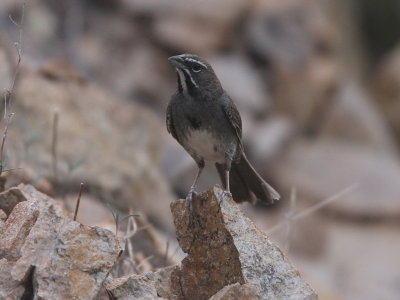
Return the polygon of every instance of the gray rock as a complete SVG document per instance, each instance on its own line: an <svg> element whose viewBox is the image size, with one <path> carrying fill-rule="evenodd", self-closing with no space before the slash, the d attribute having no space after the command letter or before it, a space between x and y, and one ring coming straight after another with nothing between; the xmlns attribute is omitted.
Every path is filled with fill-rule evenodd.
<svg viewBox="0 0 400 300"><path fill-rule="evenodd" d="M265 114L271 103L265 84L262 79L261 74L256 71L254 67L243 56L237 55L232 55L230 56L216 57L210 60L210 63L213 67L224 88L230 95L237 105L239 110L242 114L248 112L253 114L257 113L258 115Z"/></svg>
<svg viewBox="0 0 400 300"><path fill-rule="evenodd" d="M294 125L289 119L281 116L277 116L270 118L265 122L257 124L258 125L245 136L245 140L249 145L247 153L249 156L253 156L258 165L265 163L276 157L279 157L281 153L285 150L287 145L292 139L296 133ZM268 170L268 167L264 168Z"/></svg>
<svg viewBox="0 0 400 300"><path fill-rule="evenodd" d="M256 300L260 299L259 295L257 294L259 293L258 289L254 286L250 284L245 284L241 285L237 283L225 287L211 297L210 300L242 300L240 299Z"/></svg>
<svg viewBox="0 0 400 300"><path fill-rule="evenodd" d="M400 203L398 199L400 191L400 163L397 157L380 150L366 148L362 146L330 139L324 139L316 143L304 142L293 143L283 159L276 162L275 174L279 177L280 181L289 187L295 187L304 198L315 203L319 202L340 192L352 185L356 185L354 189L336 201L328 205L324 209L344 216L356 218L398 218L400 214Z"/></svg>
<svg viewBox="0 0 400 300"><path fill-rule="evenodd" d="M186 52L197 53L203 55L218 49L227 44L227 29L219 26L214 26L214 24L204 23L204 21L180 15L173 15L171 16L164 16L156 20L153 28L156 39L162 44L169 48L173 49L178 52Z"/></svg>
<svg viewBox="0 0 400 300"><path fill-rule="evenodd" d="M163 268L156 272L151 272L141 275L134 274L120 278L113 279L108 281L105 286L108 291L118 300L137 299L145 300L156 299L180 299L175 293L173 284L171 284L171 275L178 267L169 267L167 268Z"/></svg>
<svg viewBox="0 0 400 300"><path fill-rule="evenodd" d="M85 299L93 299L98 293L103 282L113 266L123 248L123 241L107 230L97 227L84 226L70 219L60 203L35 190L32 186L20 185L18 189L26 200L18 203L14 208L0 232L0 266L2 270L0 278L0 295L12 299L17 299L21 294L38 299L64 299L68 298Z"/></svg>
<svg viewBox="0 0 400 300"><path fill-rule="evenodd" d="M364 92L361 86L350 80L342 84L337 96L337 100L332 106L324 121L319 135L368 146L374 148L383 152L396 153L396 147L394 143L392 134L388 131L386 121L376 105L369 95Z"/></svg>
<svg viewBox="0 0 400 300"><path fill-rule="evenodd" d="M121 3L126 10L134 14L146 14L154 16L172 15L181 16L187 16L193 18L207 19L207 21L223 25L232 25L233 22L237 21L241 14L247 10L250 6L252 2L239 0L220 0L222 1L205 0L200 2L195 0L184 1L176 0L122 0Z"/></svg>
<svg viewBox="0 0 400 300"><path fill-rule="evenodd" d="M116 299L126 300L131 299L139 299L143 300L158 299L164 299L157 296L157 292L155 288L154 283L143 276L134 274L129 276L124 277L113 280L112 283L108 284L106 287L112 294Z"/></svg>
<svg viewBox="0 0 400 300"><path fill-rule="evenodd" d="M398 225L387 222L371 222L366 225L362 222L348 221L321 216L313 222L315 227L321 226L321 222L325 224L324 253L315 257L306 257L291 250L293 259L306 277L313 282L321 299L352 299L373 300L378 299L397 300L400 292L398 281L400 277L400 270L398 260L400 249L400 238ZM376 288L374 284L369 285L365 282L375 282L381 288ZM301 222L296 223L296 227L302 226ZM302 243L308 243L307 237Z"/></svg>
<svg viewBox="0 0 400 300"><path fill-rule="evenodd" d="M252 4L251 1L233 0L223 0L219 1L205 0L200 2L191 0L187 1L174 0L170 1L158 0L122 0L121 3L124 9L134 15L144 15L151 16L154 21L151 28L157 41L170 49L183 52L191 51L201 55L217 50L226 45L230 42L229 37L231 33L235 30L235 26L240 20L244 13L246 13Z"/></svg>
<svg viewBox="0 0 400 300"><path fill-rule="evenodd" d="M12 261L8 261L6 258L1 258L0 261L0 298L9 300L16 299L14 300L21 299L25 292L25 289L21 282L12 278L11 271L14 264Z"/></svg>
<svg viewBox="0 0 400 300"><path fill-rule="evenodd" d="M7 218L7 216L5 212L1 209L0 210L0 231L3 226Z"/></svg>
<svg viewBox="0 0 400 300"><path fill-rule="evenodd" d="M400 123L399 119L400 109L400 78L400 46L397 46L383 61L377 69L377 71L373 81L374 93L374 99L376 104L382 111L399 139L400 135Z"/></svg>

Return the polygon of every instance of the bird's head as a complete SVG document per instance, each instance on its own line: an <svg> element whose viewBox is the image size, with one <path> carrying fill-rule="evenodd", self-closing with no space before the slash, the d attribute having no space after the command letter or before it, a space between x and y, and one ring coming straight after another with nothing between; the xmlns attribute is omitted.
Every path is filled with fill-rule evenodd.
<svg viewBox="0 0 400 300"><path fill-rule="evenodd" d="M220 83L212 67L204 59L192 54L180 54L182 55L173 56L168 59L175 67L178 75L178 88L179 92L185 93L193 96L200 95L206 96L210 94L216 96L223 91Z"/></svg>

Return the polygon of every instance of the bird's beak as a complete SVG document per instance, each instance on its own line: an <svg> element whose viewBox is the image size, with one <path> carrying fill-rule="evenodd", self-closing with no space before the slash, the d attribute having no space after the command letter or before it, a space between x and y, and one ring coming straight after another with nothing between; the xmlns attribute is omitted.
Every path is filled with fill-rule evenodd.
<svg viewBox="0 0 400 300"><path fill-rule="evenodd" d="M181 69L185 69L188 68L184 65L184 61L180 55L176 55L178 56L172 56L167 59L177 68Z"/></svg>

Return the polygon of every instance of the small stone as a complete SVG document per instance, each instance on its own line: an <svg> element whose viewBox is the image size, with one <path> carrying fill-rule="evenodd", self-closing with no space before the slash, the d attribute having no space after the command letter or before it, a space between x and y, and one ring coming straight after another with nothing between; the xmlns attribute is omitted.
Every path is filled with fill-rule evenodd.
<svg viewBox="0 0 400 300"><path fill-rule="evenodd" d="M226 286L210 298L210 300L240 300L244 299L251 300L259 300L260 298L258 294L259 292L256 287L250 284L247 284L241 285L237 283L227 286Z"/></svg>
<svg viewBox="0 0 400 300"><path fill-rule="evenodd" d="M7 215L9 215L16 205L21 202L26 201L26 199L18 188L11 188L8 190L0 193L0 209L4 211Z"/></svg>
<svg viewBox="0 0 400 300"><path fill-rule="evenodd" d="M106 283L106 289L117 299L143 299L141 300L150 299L177 299L178 296L176 295L172 285L170 284L171 278L171 274L178 268L175 266L161 269L156 272L150 272L143 275L137 275L135 274L111 280Z"/></svg>

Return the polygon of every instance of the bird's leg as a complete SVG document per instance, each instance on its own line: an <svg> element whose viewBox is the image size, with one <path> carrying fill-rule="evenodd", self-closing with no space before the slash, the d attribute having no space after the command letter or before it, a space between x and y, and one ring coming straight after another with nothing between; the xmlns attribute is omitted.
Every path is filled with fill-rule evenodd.
<svg viewBox="0 0 400 300"><path fill-rule="evenodd" d="M232 195L230 191L229 178L229 172L230 172L229 170L225 170L225 186L226 188L223 193L224 196L232 197Z"/></svg>
<svg viewBox="0 0 400 300"><path fill-rule="evenodd" d="M189 204L190 211L192 211L193 207L192 201L193 195L195 192L195 188L197 184L197 182L204 168L204 162L200 163L198 163L198 171L193 183L186 198Z"/></svg>
<svg viewBox="0 0 400 300"><path fill-rule="evenodd" d="M232 196L232 195L230 191L230 187L229 176L232 160L228 157L226 157L225 164L224 163L225 171L225 189L223 193L224 196L228 196L230 199Z"/></svg>

